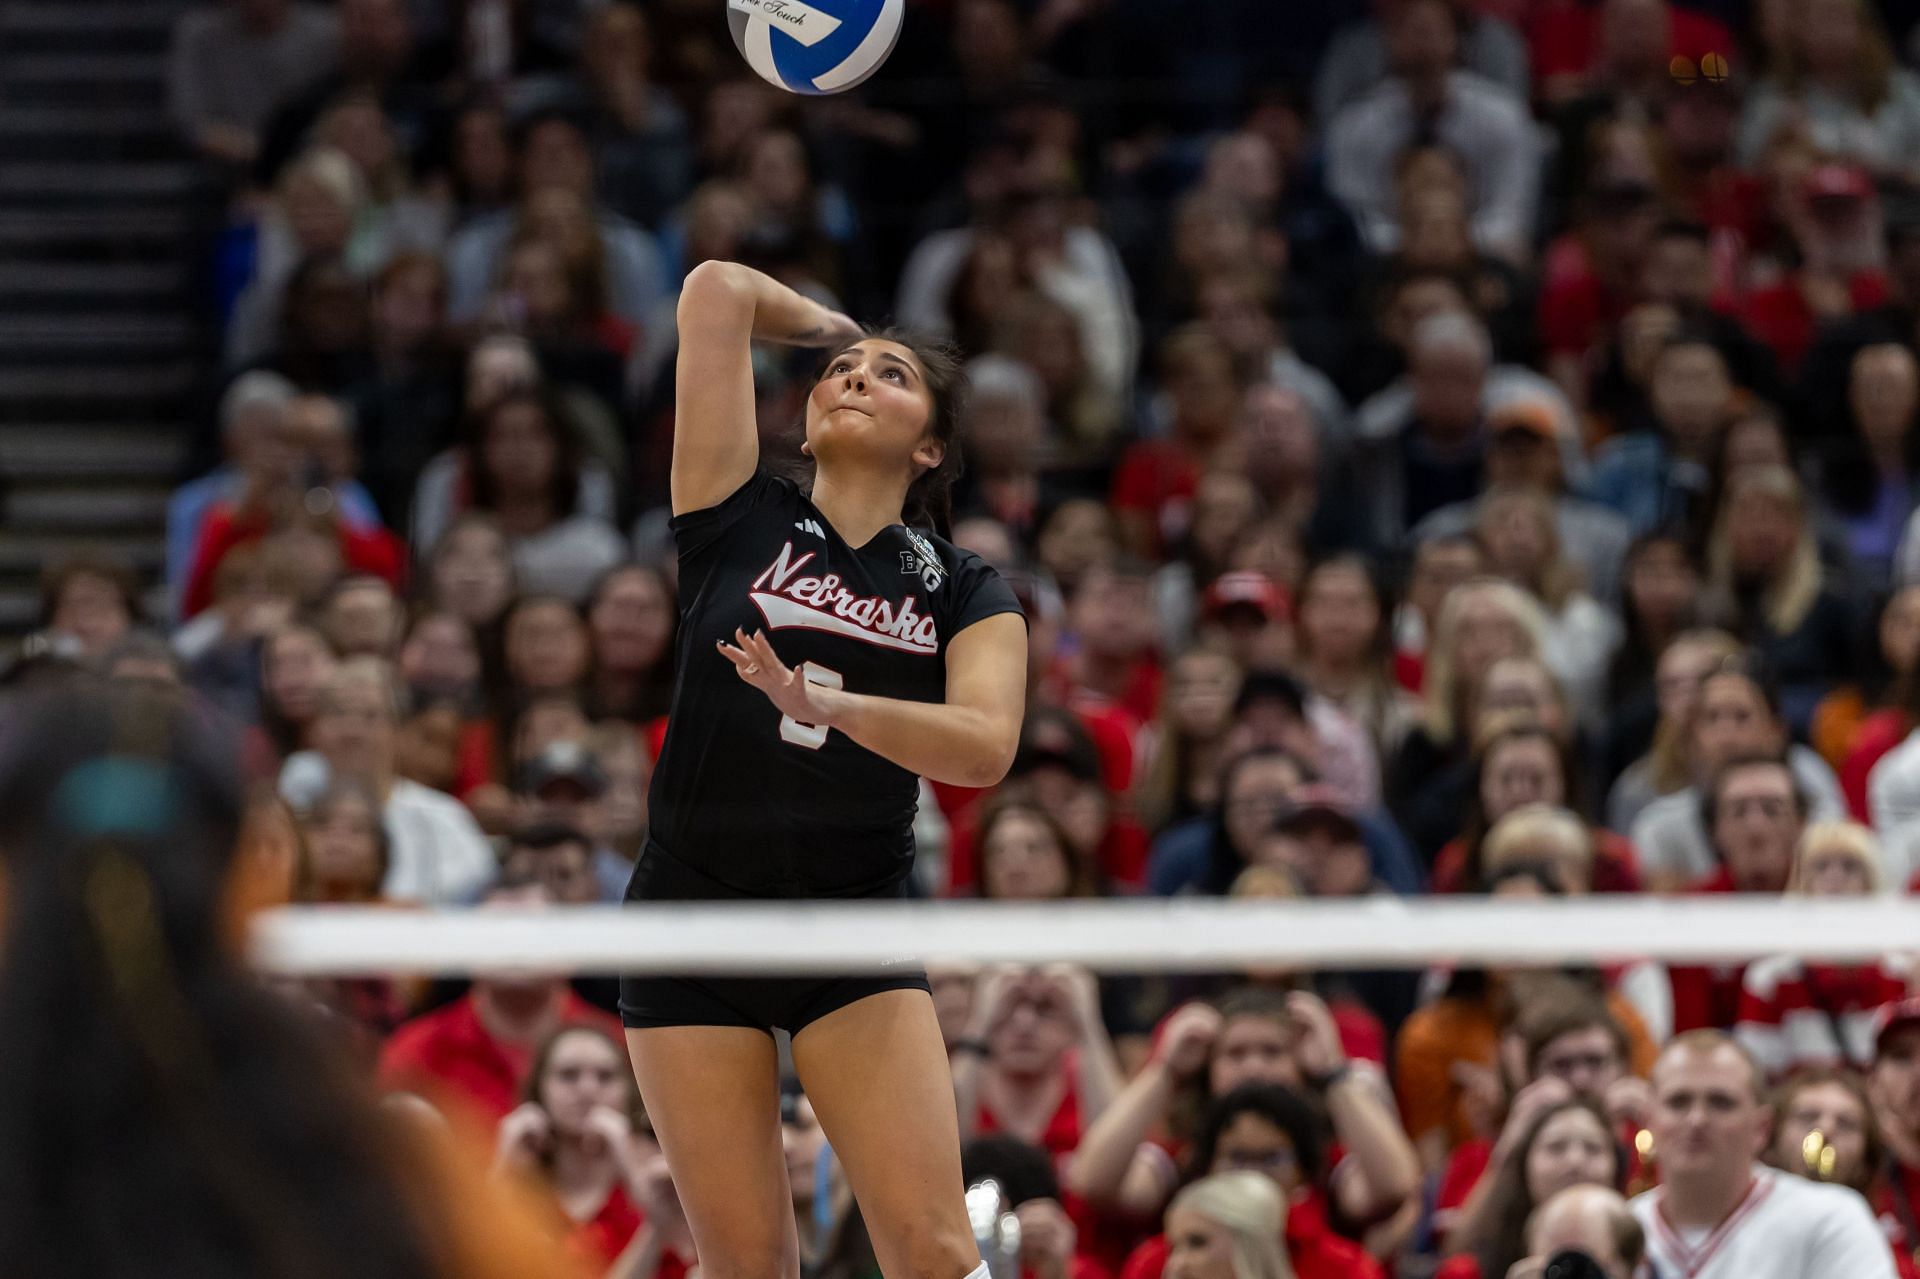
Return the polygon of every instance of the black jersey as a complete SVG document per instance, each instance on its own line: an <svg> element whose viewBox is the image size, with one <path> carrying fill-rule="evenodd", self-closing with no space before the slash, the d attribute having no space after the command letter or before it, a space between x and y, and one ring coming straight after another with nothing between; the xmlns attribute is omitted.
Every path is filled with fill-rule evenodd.
<svg viewBox="0 0 1920 1279"><path fill-rule="evenodd" d="M742 680L716 644L738 629L763 631L781 661L819 683L865 694L929 703L945 700L947 644L976 620L1020 609L1008 585L977 556L935 536L893 524L858 549L847 544L792 481L762 472L716 506L682 514L670 522L678 544L681 616L677 670L668 729L650 789L652 842L663 852L738 893L779 897L835 897L887 892L903 880L911 868L917 776L834 731L785 718L763 692Z"/></svg>

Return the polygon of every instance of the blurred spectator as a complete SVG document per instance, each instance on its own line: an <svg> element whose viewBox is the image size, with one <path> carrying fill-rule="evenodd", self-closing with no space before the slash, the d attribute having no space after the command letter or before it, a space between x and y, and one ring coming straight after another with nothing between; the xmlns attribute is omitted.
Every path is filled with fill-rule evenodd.
<svg viewBox="0 0 1920 1279"><path fill-rule="evenodd" d="M1889 343L1865 347L1853 358L1848 398L1854 434L1831 449L1821 465L1825 506L1842 521L1852 564L1867 583L1879 588L1889 580L1894 556L1915 502L1916 449L1920 434L1913 429L1920 414L1920 366L1909 347Z"/></svg>
<svg viewBox="0 0 1920 1279"><path fill-rule="evenodd" d="M1838 751L1838 770L1849 810L1856 819L1865 820L1869 812L1867 785L1872 767L1910 733L1914 725L1915 672L1920 663L1920 586L1905 586L1893 592L1883 605L1874 630L1876 645L1858 679L1835 689L1820 705L1814 717L1813 740L1825 751Z"/></svg>
<svg viewBox="0 0 1920 1279"><path fill-rule="evenodd" d="M554 1030L537 1049L525 1086L526 1100L500 1121L495 1142L493 1176L520 1180L543 1195L564 1254L584 1267L600 1269L613 1265L652 1216L668 1218L653 1224L672 1238L659 1241L669 1253L656 1273L678 1277L688 1268L680 1253L691 1253L690 1235L683 1218L656 1199L645 1205L635 1202L664 1160L650 1132L639 1127L643 1115L622 1044L598 1026L576 1025Z"/></svg>
<svg viewBox="0 0 1920 1279"><path fill-rule="evenodd" d="M391 837L391 865L384 888L388 897L438 904L459 903L490 878L495 868L494 855L466 809L453 799L395 775L395 738L403 706L389 667L374 658L357 658L341 663L320 694L309 733L312 751L289 758L279 780L282 793L299 810L336 777L358 781L382 799L382 819Z"/></svg>
<svg viewBox="0 0 1920 1279"><path fill-rule="evenodd" d="M134 576L122 563L97 555L75 554L49 565L41 576L38 621L57 651L81 660L97 660L143 619Z"/></svg>
<svg viewBox="0 0 1920 1279"><path fill-rule="evenodd" d="M1708 677L1745 652L1736 640L1722 631L1692 630L1679 634L1660 650L1654 677L1656 716L1648 750L1629 764L1612 785L1605 808L1606 825L1616 830L1631 830L1638 817L1656 799L1687 788L1694 779L1688 765L1693 718L1701 688Z"/></svg>
<svg viewBox="0 0 1920 1279"><path fill-rule="evenodd" d="M1875 1022L1875 1058L1867 1080L1880 1134L1889 1154L1883 1180L1871 1200L1895 1246L1910 1256L1920 1235L1914 1224L1916 1208L1920 1206L1920 1003L1910 998L1885 1006Z"/></svg>
<svg viewBox="0 0 1920 1279"><path fill-rule="evenodd" d="M628 324L643 325L667 292L668 283L658 244L648 232L596 203L594 165L588 137L570 113L549 110L522 122L518 131L520 207L477 217L449 241L445 258L449 276L449 317L465 324L480 317L492 283L499 278L515 233L538 229L565 217L569 243L596 243L605 264L604 287L609 312ZM548 195L572 198L570 205L542 201Z"/></svg>
<svg viewBox="0 0 1920 1279"><path fill-rule="evenodd" d="M1417 849L1430 859L1458 830L1461 792L1471 760L1474 728L1471 717L1484 679L1495 664L1505 657L1539 657L1544 646L1545 620L1537 604L1512 585L1492 578L1476 578L1452 589L1445 595L1426 660L1422 689L1423 708L1419 723L1407 734L1385 771L1387 802ZM1436 777L1449 771L1456 775L1452 794L1436 798L1429 789Z"/></svg>
<svg viewBox="0 0 1920 1279"><path fill-rule="evenodd" d="M1082 1134L1111 1104L1123 1081L1100 1011L1097 983L1087 971L1062 965L1046 969L994 968L981 976L966 1034L957 1042L953 1074L963 1138L1004 1131L1045 1149L1058 1162L1078 1148Z"/></svg>
<svg viewBox="0 0 1920 1279"><path fill-rule="evenodd" d="M1535 1212L1527 1222L1526 1241L1530 1254L1509 1274L1525 1279L1538 1275L1546 1279L1556 1258L1564 1264L1578 1264L1573 1258L1590 1260L1604 1279L1629 1279L1640 1271L1647 1254L1646 1233L1633 1214L1627 1201L1609 1188L1587 1185L1565 1188Z"/></svg>
<svg viewBox="0 0 1920 1279"><path fill-rule="evenodd" d="M1091 1203L1149 1216L1169 1200L1182 1176L1202 1176L1236 1166L1254 1167L1286 1186L1324 1224L1329 1215L1364 1226L1386 1221L1417 1191L1418 1168L1377 1073L1348 1059L1327 1006L1310 994L1248 990L1223 997L1218 1007L1194 1002L1174 1011L1157 1031L1154 1055L1121 1092L1101 1122L1090 1128L1066 1180L1067 1187ZM1318 1101L1346 1158L1331 1166L1319 1154L1317 1125L1297 1121L1311 1096ZM1302 1272L1335 1276L1372 1274L1350 1245L1312 1230L1314 1245L1345 1254L1347 1267ZM1177 1102L1196 1089L1202 1106L1192 1132L1157 1132ZM1122 1273L1152 1276L1165 1259L1149 1240ZM1240 1165L1230 1153L1244 1149L1253 1157Z"/></svg>
<svg viewBox="0 0 1920 1279"><path fill-rule="evenodd" d="M1815 704L1830 682L1845 672L1852 658L1855 618L1845 601L1828 582L1820 564L1811 515L1800 482L1785 467L1763 466L1730 474L1707 547L1708 574L1702 601L1702 615L1744 639L1778 684L1787 726L1798 736L1808 731Z"/></svg>
<svg viewBox="0 0 1920 1279"><path fill-rule="evenodd" d="M1321 58L1314 89L1314 116L1330 122L1341 109L1366 96L1389 72L1388 24L1395 18L1400 0L1379 0L1371 6L1375 16L1339 31ZM1530 95L1527 47L1519 33L1502 20L1475 11L1471 5L1449 4L1456 25L1458 65L1523 103Z"/></svg>
<svg viewBox="0 0 1920 1279"><path fill-rule="evenodd" d="M1448 1247L1460 1251L1441 1266L1435 1279L1471 1279L1507 1275L1528 1252L1526 1229L1536 1210L1570 1187L1599 1187L1618 1192L1626 1186L1625 1154L1612 1129L1611 1119L1595 1098L1574 1092L1556 1077L1546 1076L1553 1086L1542 1085L1516 1099L1500 1142L1489 1159L1485 1193L1478 1207L1477 1230L1460 1227L1449 1233Z"/></svg>
<svg viewBox="0 0 1920 1279"><path fill-rule="evenodd" d="M1111 499L1126 546L1136 554L1154 554L1181 541L1189 528L1191 500L1200 475L1224 458L1232 440L1232 428L1241 390L1230 350L1203 329L1187 327L1165 340L1159 351L1169 415L1167 438L1143 440L1129 447L1115 469Z"/></svg>
<svg viewBox="0 0 1920 1279"><path fill-rule="evenodd" d="M1484 493L1523 488L1542 494L1551 502L1558 539L1568 561L1580 571L1586 592L1602 604L1612 605L1620 601L1622 571L1632 535L1625 521L1616 514L1569 491L1565 467L1565 448L1557 413L1551 404L1526 398L1516 398L1490 408L1487 414ZM1465 534L1476 526L1485 497L1442 507L1423 518L1409 533L1414 541Z"/></svg>
<svg viewBox="0 0 1920 1279"><path fill-rule="evenodd" d="M604 474L581 461L579 446L557 401L523 390L496 400L473 420L469 441L448 466L436 461L423 475L414 500L414 541L422 546L436 540L455 511L472 510L493 516L509 539L515 570L521 577L576 600L584 599L597 576L624 557L624 547L593 494L607 488Z"/></svg>
<svg viewBox="0 0 1920 1279"><path fill-rule="evenodd" d="M233 175L244 171L258 155L263 130L281 104L328 73L338 56L340 33L335 16L323 7L286 0L227 0L216 4L204 4L182 15L174 26L167 73L168 110L174 124L205 159Z"/></svg>
<svg viewBox="0 0 1920 1279"><path fill-rule="evenodd" d="M1806 963L1789 955L1755 961L1746 968L1735 1036L1770 1078L1779 1078L1806 1066L1869 1066L1873 1059L1874 1018L1878 1008L1905 995L1909 978L1903 962L1847 966ZM1806 828L1795 853L1788 893L1811 897L1866 897L1882 893L1884 872L1880 848L1870 829L1851 823L1816 823Z"/></svg>
<svg viewBox="0 0 1920 1279"><path fill-rule="evenodd" d="M1242 673L1229 655L1197 646L1181 654L1168 665L1161 706L1154 720L1160 729L1150 766L1134 797L1142 821L1151 829L1159 829L1203 815L1217 803L1224 746Z"/></svg>
<svg viewBox="0 0 1920 1279"><path fill-rule="evenodd" d="M1726 423L1734 391L1723 354L1702 336L1681 334L1664 341L1652 363L1649 396L1650 421L1607 442L1597 451L1588 490L1592 498L1625 516L1638 534L1663 526L1695 526L1706 518L1703 499L1710 478L1706 469L1715 432Z"/></svg>
<svg viewBox="0 0 1920 1279"><path fill-rule="evenodd" d="M1717 1031L1700 1031L1674 1039L1662 1055L1653 1075L1656 1098L1652 1129L1662 1165L1662 1185L1635 1198L1632 1207L1648 1237L1648 1258L1662 1269L1691 1267L1702 1276L1805 1274L1839 1265L1847 1274L1880 1279L1895 1273L1884 1240L1859 1195L1842 1187L1821 1186L1756 1164L1754 1155L1767 1118L1766 1095L1759 1069L1726 1035ZM1710 1231L1744 1206L1737 1229L1723 1232L1718 1250L1706 1259L1698 1258L1686 1232Z"/></svg>
<svg viewBox="0 0 1920 1279"><path fill-rule="evenodd" d="M674 595L665 577L656 567L626 563L601 575L585 605L592 646L592 699L598 714L642 723L665 714L671 693L677 618Z"/></svg>
<svg viewBox="0 0 1920 1279"><path fill-rule="evenodd" d="M383 1090L417 1092L462 1118L492 1127L507 1117L524 1096L538 1048L560 1027L578 1025L596 1028L610 1039L620 1033L615 1019L578 999L561 978L536 976L492 977L476 980L467 993L453 1003L403 1024L382 1049L377 1078ZM526 910L552 904L545 886L505 880L486 895L482 908Z"/></svg>
<svg viewBox="0 0 1920 1279"><path fill-rule="evenodd" d="M1783 126L1790 123L1808 130L1819 150L1857 161L1880 177L1912 180L1915 149L1920 145L1920 81L1897 64L1874 8L1858 0L1811 0L1786 20L1794 24L1787 57L1754 86L1740 121L1740 152L1744 162L1753 166Z"/></svg>
<svg viewBox="0 0 1920 1279"><path fill-rule="evenodd" d="M1326 700L1366 729L1378 759L1390 759L1416 720L1416 702L1393 679L1390 602L1378 577L1365 557L1349 553L1326 558L1311 568L1303 582L1298 609L1297 644L1301 678L1315 695Z"/></svg>
<svg viewBox="0 0 1920 1279"><path fill-rule="evenodd" d="M1176 1194L1167 1212L1168 1232L1139 1245L1120 1273L1126 1279L1154 1279L1162 1274L1191 1275L1191 1238L1175 1227L1176 1218L1204 1200L1205 1188L1234 1178L1265 1178L1282 1195L1284 1226L1275 1233L1284 1248L1287 1268L1280 1272L1308 1279L1371 1279L1384 1273L1362 1247L1333 1230L1325 1189L1330 1166L1315 1114L1304 1096L1280 1085L1246 1084L1218 1099L1203 1118L1188 1185Z"/></svg>
<svg viewBox="0 0 1920 1279"><path fill-rule="evenodd" d="M1538 150L1522 101L1470 72L1455 70L1460 34L1445 0L1406 0L1392 16L1384 41L1392 77L1327 120L1328 181L1359 222L1369 244L1377 250L1394 248L1403 233L1395 218L1392 188L1397 166L1410 144L1425 135L1459 155L1467 170L1475 241L1483 248L1524 258L1539 183Z"/></svg>

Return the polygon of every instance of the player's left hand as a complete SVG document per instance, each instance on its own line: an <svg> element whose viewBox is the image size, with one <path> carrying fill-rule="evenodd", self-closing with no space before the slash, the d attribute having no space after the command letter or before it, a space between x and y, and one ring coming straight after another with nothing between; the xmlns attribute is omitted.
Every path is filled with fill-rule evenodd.
<svg viewBox="0 0 1920 1279"><path fill-rule="evenodd" d="M719 641L717 648L733 664L741 679L764 692L782 714L806 725L828 725L832 722L828 702L832 691L807 680L803 668L789 668L779 659L763 631L748 635L741 629L735 629L735 644Z"/></svg>

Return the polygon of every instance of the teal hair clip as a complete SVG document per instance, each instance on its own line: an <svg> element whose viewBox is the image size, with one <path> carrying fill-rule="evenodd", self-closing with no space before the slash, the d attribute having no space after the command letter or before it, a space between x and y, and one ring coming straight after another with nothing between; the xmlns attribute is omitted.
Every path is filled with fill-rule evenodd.
<svg viewBox="0 0 1920 1279"><path fill-rule="evenodd" d="M160 835L174 826L179 806L168 768L150 758L111 755L92 759L73 768L60 781L51 797L50 811L57 825L85 839L116 836L149 837Z"/></svg>

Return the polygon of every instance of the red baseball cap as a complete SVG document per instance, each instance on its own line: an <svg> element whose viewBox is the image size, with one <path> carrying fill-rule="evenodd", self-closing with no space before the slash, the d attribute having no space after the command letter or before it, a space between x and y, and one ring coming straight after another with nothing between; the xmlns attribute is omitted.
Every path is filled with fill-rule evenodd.
<svg viewBox="0 0 1920 1279"><path fill-rule="evenodd" d="M1874 1025L1874 1041L1876 1054L1884 1051L1886 1039L1896 1031L1912 1026L1920 1026L1920 997L1910 997L1883 1005L1876 1014Z"/></svg>
<svg viewBox="0 0 1920 1279"><path fill-rule="evenodd" d="M1805 180L1805 194L1811 199L1841 199L1864 200L1874 193L1873 181L1864 169L1848 164L1830 162L1817 165L1808 174Z"/></svg>
<svg viewBox="0 0 1920 1279"><path fill-rule="evenodd" d="M1286 591L1262 573L1250 570L1239 570L1222 574L1207 590L1203 598L1203 610L1206 616L1213 617L1230 607L1241 606L1255 608L1266 620L1285 619L1291 614L1290 600Z"/></svg>

